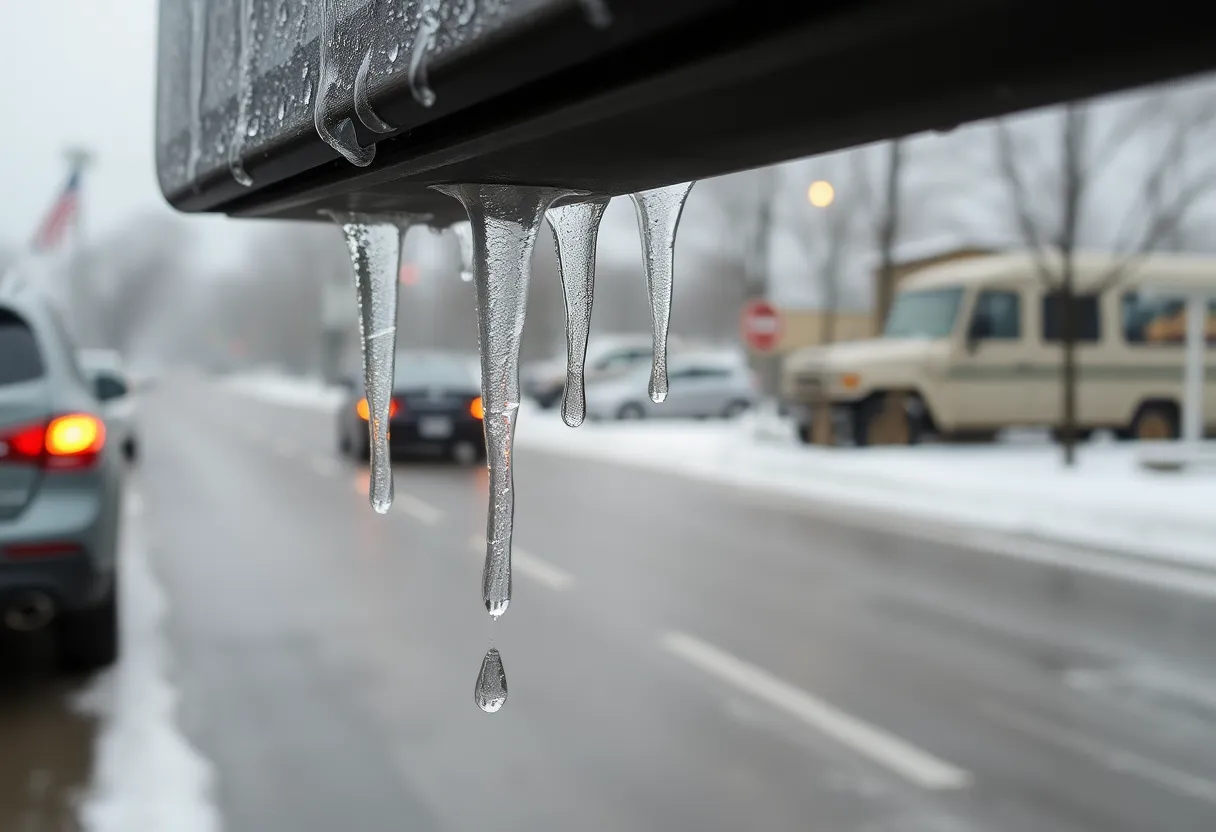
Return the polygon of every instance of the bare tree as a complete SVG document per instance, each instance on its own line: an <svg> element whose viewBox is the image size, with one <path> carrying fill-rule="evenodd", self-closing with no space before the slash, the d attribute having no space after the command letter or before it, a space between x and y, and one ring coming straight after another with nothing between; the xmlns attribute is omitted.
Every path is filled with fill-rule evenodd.
<svg viewBox="0 0 1216 832"><path fill-rule="evenodd" d="M1184 170L1187 148L1197 140L1201 128L1209 126L1216 115L1216 97L1176 96L1159 92L1138 105L1127 108L1101 136L1097 135L1094 102L1076 102L1064 105L1055 126L1059 160L1053 188L1032 188L1032 181L1044 181L1043 171L1032 172L1028 156L1039 156L1027 135L1018 136L1007 122L998 120L995 130L997 162L1020 235L1048 292L1058 299L1062 368L1060 437L1065 465L1074 465L1077 434L1077 320L1076 254L1086 227L1087 213L1102 208L1094 201L1095 179L1131 144L1155 150L1130 209L1116 228L1114 261L1092 291L1099 296L1125 278L1142 258L1167 244L1198 199L1216 184L1216 166L1199 173ZM1040 197L1044 191L1052 195L1047 206Z"/></svg>

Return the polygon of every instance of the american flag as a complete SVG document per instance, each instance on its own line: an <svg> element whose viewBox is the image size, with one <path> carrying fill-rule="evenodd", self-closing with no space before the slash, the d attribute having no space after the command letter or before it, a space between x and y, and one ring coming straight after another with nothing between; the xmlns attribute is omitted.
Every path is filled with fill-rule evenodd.
<svg viewBox="0 0 1216 832"><path fill-rule="evenodd" d="M56 247L63 239L68 228L72 226L79 206L80 178L80 170L72 172L63 190L38 229L33 241L34 251L47 251Z"/></svg>

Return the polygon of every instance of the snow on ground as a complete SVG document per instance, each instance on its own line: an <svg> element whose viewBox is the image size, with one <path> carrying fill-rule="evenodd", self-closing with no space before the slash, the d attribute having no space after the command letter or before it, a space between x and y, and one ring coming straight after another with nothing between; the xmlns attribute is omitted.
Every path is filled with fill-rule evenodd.
<svg viewBox="0 0 1216 832"><path fill-rule="evenodd" d="M331 410L337 407L345 392L339 387L328 385L319 379L287 376L272 370L263 370L227 376L225 382L231 389L271 403L289 406Z"/></svg>
<svg viewBox="0 0 1216 832"><path fill-rule="evenodd" d="M119 664L92 682L77 704L81 709L97 717L100 728L94 759L93 778L79 809L84 832L131 832L136 829L160 832L218 832L221 824L212 799L213 774L209 763L196 752L178 728L175 717L176 693L167 673L168 647L164 631L167 600L153 573L137 516L138 500L130 494L124 533L121 580L123 653Z"/></svg>
<svg viewBox="0 0 1216 832"><path fill-rule="evenodd" d="M867 449L807 447L794 442L792 424L771 413L756 413L733 423L654 420L642 423L589 423L577 429L566 428L556 413L524 403L517 426L517 445L669 472L785 497L880 511L906 519L920 518L1014 534L1031 535L1133 555L1216 567L1216 468L1170 473L1148 471L1138 464L1136 445L1096 442L1083 445L1076 469L1063 470L1057 447L1032 437L991 445L932 445ZM242 379L234 388L269 401L323 409L334 407L334 391L281 378L262 384Z"/></svg>

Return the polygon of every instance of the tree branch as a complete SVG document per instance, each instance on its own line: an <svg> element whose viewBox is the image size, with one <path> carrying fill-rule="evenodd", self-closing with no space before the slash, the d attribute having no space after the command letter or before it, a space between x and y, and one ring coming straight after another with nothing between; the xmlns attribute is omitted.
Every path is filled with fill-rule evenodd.
<svg viewBox="0 0 1216 832"><path fill-rule="evenodd" d="M1012 134L1004 120L997 120L995 127L997 162L1007 187L1018 227L1024 241L1030 249L1037 270L1044 281L1049 285L1056 281L1048 265L1041 232L1031 212L1029 197L1018 162L1016 150Z"/></svg>

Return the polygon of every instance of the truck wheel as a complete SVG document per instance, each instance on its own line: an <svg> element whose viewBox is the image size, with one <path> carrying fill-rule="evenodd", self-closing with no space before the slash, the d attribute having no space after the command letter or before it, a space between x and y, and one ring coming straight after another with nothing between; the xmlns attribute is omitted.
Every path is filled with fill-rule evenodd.
<svg viewBox="0 0 1216 832"><path fill-rule="evenodd" d="M101 604L90 609L64 614L59 621L60 660L64 669L75 672L89 672L102 669L111 665L117 660L119 652L119 623L117 577L115 583Z"/></svg>
<svg viewBox="0 0 1216 832"><path fill-rule="evenodd" d="M1180 436L1178 408L1171 403L1148 403L1140 407L1127 431L1132 439L1141 440L1159 440L1176 439Z"/></svg>

